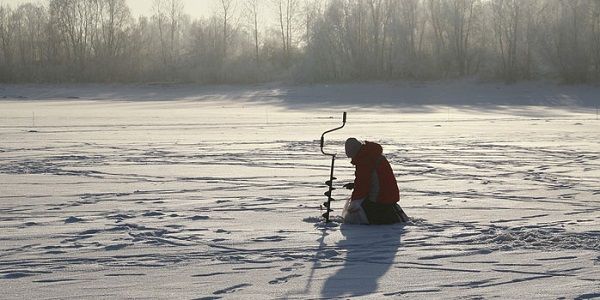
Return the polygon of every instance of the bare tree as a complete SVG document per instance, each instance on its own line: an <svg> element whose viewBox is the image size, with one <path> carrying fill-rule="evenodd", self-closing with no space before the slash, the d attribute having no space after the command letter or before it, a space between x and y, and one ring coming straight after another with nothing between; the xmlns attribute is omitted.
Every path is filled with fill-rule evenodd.
<svg viewBox="0 0 600 300"><path fill-rule="evenodd" d="M408 77L416 77L420 70L420 55L423 45L423 39L425 31L426 18L420 16L420 10L421 8L419 0L402 0L400 1L388 0L386 12L391 15L390 17L391 21L388 27L392 27L391 32L388 54L388 59L386 63L386 67L389 71L390 76L397 74Z"/></svg>
<svg viewBox="0 0 600 300"><path fill-rule="evenodd" d="M10 73L10 67L12 64L12 35L13 31L12 16L12 11L9 6L0 5L0 49L2 52L2 64L4 67L5 72Z"/></svg>
<svg viewBox="0 0 600 300"><path fill-rule="evenodd" d="M589 76L590 56L588 51L588 47L584 46L587 42L590 30L594 26L590 26L591 14L590 1L583 0L563 1L548 1L543 26L547 28L541 41L543 46L541 50L548 58L549 63L556 69L560 77L566 82L586 82Z"/></svg>
<svg viewBox="0 0 600 300"><path fill-rule="evenodd" d="M449 62L447 58L448 44L449 44L448 37L449 35L447 31L448 29L444 24L444 3L439 0L427 0L428 15L429 15L431 26L433 30L432 45L433 52L432 55L434 61L433 64L438 72L442 77L447 77L449 70Z"/></svg>
<svg viewBox="0 0 600 300"><path fill-rule="evenodd" d="M304 28L305 32L304 37L304 41L306 45L309 45L311 41L311 30L314 25L319 14L322 14L320 2L317 0L308 1L308 0L304 2L303 10L304 18Z"/></svg>
<svg viewBox="0 0 600 300"><path fill-rule="evenodd" d="M68 45L67 52L67 60L72 62L73 68L73 76L80 77L86 77L86 67L92 54L92 42L96 33L96 29L98 13L98 0L52 0L50 3L50 14L54 21L56 28L64 42Z"/></svg>
<svg viewBox="0 0 600 300"><path fill-rule="evenodd" d="M292 44L294 40L295 28L299 5L298 4L298 0L273 0L276 10L280 32L280 36L282 44L282 51L283 63L285 67L289 67L290 65L292 49Z"/></svg>
<svg viewBox="0 0 600 300"><path fill-rule="evenodd" d="M591 17L590 24L591 22L590 31L590 50L593 67L594 76L596 80L600 79L600 1L596 1L591 4L590 13L591 11Z"/></svg>
<svg viewBox="0 0 600 300"><path fill-rule="evenodd" d="M162 60L165 67L169 68L171 72L170 76L173 76L179 53L177 53L179 46L180 23L184 8L182 0L154 0L153 5L154 14L153 17L157 23Z"/></svg>
<svg viewBox="0 0 600 300"><path fill-rule="evenodd" d="M499 0L491 3L493 10L493 16L494 28L498 44L497 48L500 54L502 75L508 83L517 81L517 53L521 23L520 13L521 11L521 1L515 0Z"/></svg>
<svg viewBox="0 0 600 300"><path fill-rule="evenodd" d="M452 42L455 59L458 67L458 75L463 76L468 75L470 71L470 56L471 36L474 23L474 13L475 7L479 2L479 0L453 0L449 2L450 24L450 34Z"/></svg>
<svg viewBox="0 0 600 300"><path fill-rule="evenodd" d="M125 53L127 46L127 31L131 26L132 20L129 8L126 4L125 0L100 0L99 3L99 32L96 43L97 43L96 56L101 70L102 68L108 81L123 71L121 67L126 64L126 60L120 59Z"/></svg>
<svg viewBox="0 0 600 300"><path fill-rule="evenodd" d="M378 77L381 73L383 68L383 45L385 42L385 37L381 37L386 33L383 31L384 27L384 22L383 15L385 10L383 6L384 4L383 0L368 0L367 3L372 23L371 22L370 31L373 38L371 54L374 59L374 72Z"/></svg>
<svg viewBox="0 0 600 300"><path fill-rule="evenodd" d="M1 59L2 57L1 65L3 66L1 74L7 81L12 70L12 56L13 50L12 50L14 26L12 19L12 10L8 6L0 5L0 50L2 54Z"/></svg>
<svg viewBox="0 0 600 300"><path fill-rule="evenodd" d="M223 51L222 55L223 59L226 59L228 52L228 45L230 34L230 25L234 8L233 4L234 4L233 0L220 0L222 17L223 18L222 39L222 47Z"/></svg>
<svg viewBox="0 0 600 300"><path fill-rule="evenodd" d="M252 33L254 40L254 48L255 52L254 54L257 67L260 65L259 60L260 60L259 49L259 25L258 21L259 17L259 10L260 0L247 0L245 9L247 13L247 17Z"/></svg>

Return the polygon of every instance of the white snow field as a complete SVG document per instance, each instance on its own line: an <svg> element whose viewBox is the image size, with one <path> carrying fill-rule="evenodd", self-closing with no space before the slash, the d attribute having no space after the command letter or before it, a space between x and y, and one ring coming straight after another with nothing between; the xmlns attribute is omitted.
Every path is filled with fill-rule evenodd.
<svg viewBox="0 0 600 300"><path fill-rule="evenodd" d="M600 102L600 88L533 83L510 86L486 83L453 82L425 84L349 84L345 85L213 87L142 85L83 85L79 86L0 85L0 143L0 298L5 299L359 299L415 298L420 299L600 299L600 126L594 105ZM340 187L352 179L354 169L343 155L343 141L351 136L381 143L396 173L401 192L401 205L413 219L407 225L379 226L341 225L339 215L349 192ZM320 133L340 125L343 110L349 112L346 128L326 136L327 150L341 153L336 163L334 222L327 225L321 221L319 207L326 199L324 182L329 176L330 159L319 152Z"/></svg>

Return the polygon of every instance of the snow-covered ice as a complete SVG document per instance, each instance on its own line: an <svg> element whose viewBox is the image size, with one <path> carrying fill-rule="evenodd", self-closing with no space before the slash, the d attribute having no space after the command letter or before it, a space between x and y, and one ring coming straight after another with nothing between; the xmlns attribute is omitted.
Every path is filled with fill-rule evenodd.
<svg viewBox="0 0 600 300"><path fill-rule="evenodd" d="M433 84L223 87L86 85L80 86L0 85L0 167L0 288L3 299L104 299L126 298L223 299L417 298L470 299L590 299L600 297L600 127L594 105L600 102L600 88L559 86L538 83L507 86L499 84L445 83ZM398 177L402 206L413 219L408 224L388 226L350 226L340 224L341 206L349 193L340 186L352 179L353 168L342 155L337 159L334 223L324 224L319 217L331 160L320 153L318 139L323 131L339 125L342 111L348 111L347 127L326 137L328 149L342 154L343 141L349 136L380 142ZM375 99L379 106L363 99Z"/></svg>

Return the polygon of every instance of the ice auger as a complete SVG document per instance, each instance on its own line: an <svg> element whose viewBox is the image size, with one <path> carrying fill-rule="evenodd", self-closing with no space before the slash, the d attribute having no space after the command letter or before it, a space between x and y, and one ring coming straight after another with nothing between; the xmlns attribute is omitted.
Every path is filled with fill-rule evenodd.
<svg viewBox="0 0 600 300"><path fill-rule="evenodd" d="M327 201L322 204L321 209L325 208L326 212L322 215L325 219L328 224L330 221L330 212L334 210L331 209L331 202L335 200L332 197L332 191L336 189L333 186L333 181L338 179L334 177L334 168L335 160L337 153L328 153L324 151L324 141L325 134L341 129L345 126L347 113L345 111L343 114L343 125L327 131L322 134L321 139L320 145L321 151L324 155L331 156L331 165L330 176L329 180L324 183L328 186L328 191L323 194L327 197Z"/></svg>

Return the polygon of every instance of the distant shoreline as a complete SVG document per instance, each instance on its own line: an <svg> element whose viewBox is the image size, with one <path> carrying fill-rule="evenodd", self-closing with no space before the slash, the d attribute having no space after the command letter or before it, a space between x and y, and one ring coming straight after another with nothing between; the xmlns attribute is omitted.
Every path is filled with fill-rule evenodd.
<svg viewBox="0 0 600 300"><path fill-rule="evenodd" d="M600 105L600 86L590 85L562 85L546 81L539 81L510 84L461 80L463 81L410 82L406 81L299 85L283 83L277 83L246 85L207 85L166 83L122 84L0 84L0 100L104 100L149 101L183 100L196 101L210 101L229 100L257 102L279 102L294 106L332 106L339 105L382 106L447 105L452 106L475 105L504 105L594 107Z"/></svg>

